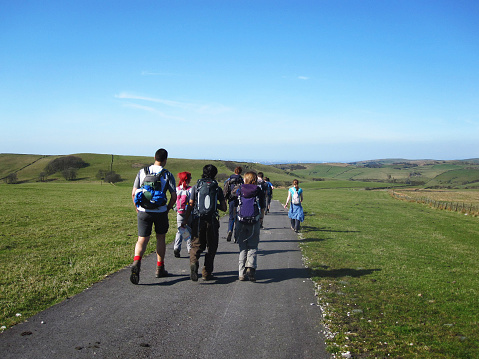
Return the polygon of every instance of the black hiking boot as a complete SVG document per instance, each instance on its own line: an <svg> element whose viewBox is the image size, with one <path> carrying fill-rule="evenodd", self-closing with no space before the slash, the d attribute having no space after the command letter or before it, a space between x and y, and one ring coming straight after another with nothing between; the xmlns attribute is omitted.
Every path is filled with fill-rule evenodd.
<svg viewBox="0 0 479 359"><path fill-rule="evenodd" d="M229 243L231 241L232 235L232 231L229 231L227 237L226 241L227 240Z"/></svg>
<svg viewBox="0 0 479 359"><path fill-rule="evenodd" d="M168 272L165 269L164 265L160 266L157 266L155 275L156 277L157 278L166 277L168 276Z"/></svg>
<svg viewBox="0 0 479 359"><path fill-rule="evenodd" d="M138 284L140 279L140 275L141 261L137 260L135 260L132 265L131 270L130 280L133 284L137 285Z"/></svg>
<svg viewBox="0 0 479 359"><path fill-rule="evenodd" d="M247 268L247 271L246 272L248 277L250 281L254 282L256 281L255 274L255 269L253 268Z"/></svg>
<svg viewBox="0 0 479 359"><path fill-rule="evenodd" d="M174 255L176 258L180 258L180 250L176 249L174 251Z"/></svg>
<svg viewBox="0 0 479 359"><path fill-rule="evenodd" d="M190 271L191 271L190 275L190 279L193 281L198 281L198 267L199 265L197 261L196 263L192 263L190 266Z"/></svg>

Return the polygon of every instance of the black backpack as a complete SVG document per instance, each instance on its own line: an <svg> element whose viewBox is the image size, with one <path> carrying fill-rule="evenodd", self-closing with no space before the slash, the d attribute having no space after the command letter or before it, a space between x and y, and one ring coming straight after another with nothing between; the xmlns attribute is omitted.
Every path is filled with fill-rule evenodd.
<svg viewBox="0 0 479 359"><path fill-rule="evenodd" d="M135 203L146 209L156 209L162 206L166 205L167 201L166 193L165 189L168 181L167 176L168 172L163 168L158 174L151 174L149 170L149 165L143 169L146 175L135 197ZM163 188L160 180L164 173L165 184Z"/></svg>
<svg viewBox="0 0 479 359"><path fill-rule="evenodd" d="M236 193L237 190L242 183L243 185L243 179L240 177L229 177L227 181L225 183L223 191L225 199L229 201L229 202L236 199L237 198Z"/></svg>
<svg viewBox="0 0 479 359"><path fill-rule="evenodd" d="M218 184L216 180L203 178L197 181L196 190L196 213L202 218L210 219L216 216L217 196Z"/></svg>

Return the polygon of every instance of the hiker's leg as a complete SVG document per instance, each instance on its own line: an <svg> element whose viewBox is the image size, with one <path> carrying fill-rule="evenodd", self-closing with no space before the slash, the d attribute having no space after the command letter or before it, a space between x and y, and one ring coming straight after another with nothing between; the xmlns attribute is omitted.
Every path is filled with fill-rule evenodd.
<svg viewBox="0 0 479 359"><path fill-rule="evenodd" d="M179 213L177 216L177 232L175 237L174 246L174 250L179 252L180 250L181 252L182 237L180 232L180 228L182 224L183 220L183 215L182 217Z"/></svg>
<svg viewBox="0 0 479 359"><path fill-rule="evenodd" d="M162 265L164 264L165 254L166 250L165 237L169 227L167 211L162 213L155 213L154 216L155 229L157 242L156 249L157 257L157 261Z"/></svg>
<svg viewBox="0 0 479 359"><path fill-rule="evenodd" d="M237 234L237 240L239 247L240 252L239 255L239 268L238 266L239 274L239 279L244 278L246 269L246 261L248 249L247 248L247 243L245 240L247 236L247 233L245 229L244 230L244 226L241 222L237 222L235 230Z"/></svg>
<svg viewBox="0 0 479 359"><path fill-rule="evenodd" d="M250 232L251 231L247 242L248 252L247 251L246 267L256 269L257 265L257 251L259 243L260 237L260 223L256 223L248 226L252 227L250 228Z"/></svg>
<svg viewBox="0 0 479 359"><path fill-rule="evenodd" d="M150 236L144 237L139 236L138 239L138 240L135 246L135 257L140 256L138 257L142 257L147 247L148 241L149 243Z"/></svg>
<svg viewBox="0 0 479 359"><path fill-rule="evenodd" d="M229 207L229 217L228 228L228 232L232 232L234 227L236 215L236 201L232 201L228 203Z"/></svg>
<svg viewBox="0 0 479 359"><path fill-rule="evenodd" d="M219 222L215 217L211 222L207 224L206 241L208 249L205 255L205 271L208 275L213 273L214 265L214 259L217 251L219 238Z"/></svg>

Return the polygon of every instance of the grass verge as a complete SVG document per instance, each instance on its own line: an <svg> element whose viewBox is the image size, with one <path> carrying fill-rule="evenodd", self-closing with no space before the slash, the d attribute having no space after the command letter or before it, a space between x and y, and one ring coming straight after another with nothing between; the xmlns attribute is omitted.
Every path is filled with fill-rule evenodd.
<svg viewBox="0 0 479 359"><path fill-rule="evenodd" d="M112 273L131 263L137 238L136 214L131 199L131 186L118 186L96 183L72 182L74 183L36 183L16 185L0 185L0 195L2 199L0 206L0 264L0 326L8 327L22 321L30 316L82 291ZM166 240L171 243L176 228L171 226ZM175 213L170 213L170 223L176 223ZM152 242L147 249L151 252L156 250Z"/></svg>
<svg viewBox="0 0 479 359"><path fill-rule="evenodd" d="M344 189L309 189L304 192L306 217L302 231L303 240L301 247L318 289L319 302L323 309L325 322L331 333L328 343L329 350L334 353L350 352L353 358L373 357L416 358L479 358L478 294L479 280L478 248L479 228L477 219L457 213L436 210L420 204L393 200L386 191L371 191Z"/></svg>

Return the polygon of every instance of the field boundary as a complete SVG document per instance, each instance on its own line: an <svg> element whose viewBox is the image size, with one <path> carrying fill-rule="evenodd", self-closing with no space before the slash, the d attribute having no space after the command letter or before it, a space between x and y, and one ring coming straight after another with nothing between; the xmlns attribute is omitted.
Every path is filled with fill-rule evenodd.
<svg viewBox="0 0 479 359"><path fill-rule="evenodd" d="M404 201L425 204L433 208L443 210L447 210L477 217L479 216L479 206L477 205L465 203L464 202L448 201L435 200L426 196L422 196L417 198L412 197L406 194L398 192L394 190L390 190L389 193L393 198Z"/></svg>

